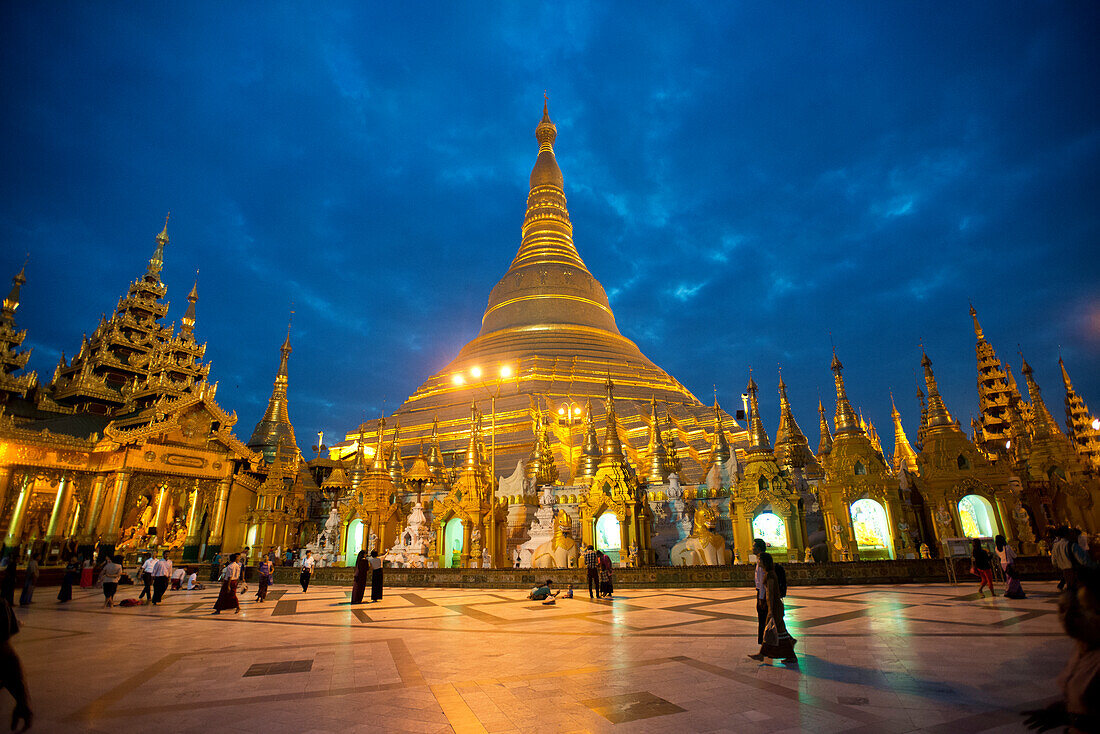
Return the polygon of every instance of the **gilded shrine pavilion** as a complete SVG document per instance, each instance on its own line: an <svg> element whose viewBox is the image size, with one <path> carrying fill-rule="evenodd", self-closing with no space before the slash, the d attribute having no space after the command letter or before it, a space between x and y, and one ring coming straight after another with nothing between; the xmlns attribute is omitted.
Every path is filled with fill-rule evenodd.
<svg viewBox="0 0 1100 734"><path fill-rule="evenodd" d="M939 392L931 357L921 355L924 383L909 433L892 395L893 453L887 456L877 430L849 400L840 356L831 355L835 397L831 414L820 401L817 450L794 418L783 375L776 382L780 406L773 443L758 408L760 375L749 375L740 411L704 404L621 333L603 287L587 268L576 245L554 146L558 132L544 105L517 253L488 298L479 333L450 362L425 380L393 414L357 426L323 456L305 461L290 419L290 334L282 344L268 407L245 443L236 436L237 415L220 407L197 330L197 283L177 324L166 322L169 306L160 276L169 239L166 224L145 269L68 360L63 354L48 383L31 371L15 317L26 273L16 275L0 316L0 528L6 547L45 553L48 562L98 546L133 554L164 549L187 561L247 548L312 549L321 564L348 565L360 549L375 549L391 565L410 567L563 567L577 564L580 545L592 543L622 565L713 565L748 561L753 538L763 538L780 560L854 561L939 556L951 540L1004 535L1025 553L1037 553L1051 528L1064 524L1100 531L1100 426L1062 364L1065 422L1056 421L1026 360L1020 365L1027 397L985 336L973 307L979 416L965 431Z"/></svg>

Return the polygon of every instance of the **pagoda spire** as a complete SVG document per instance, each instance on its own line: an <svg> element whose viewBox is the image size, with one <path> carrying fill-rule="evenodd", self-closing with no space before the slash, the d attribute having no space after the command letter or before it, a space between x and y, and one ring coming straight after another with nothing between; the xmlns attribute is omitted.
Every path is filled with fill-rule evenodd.
<svg viewBox="0 0 1100 734"><path fill-rule="evenodd" d="M1084 401L1075 391L1062 358L1058 357L1062 374L1065 392L1066 428L1075 449L1095 470L1100 470L1100 422L1092 415Z"/></svg>
<svg viewBox="0 0 1100 734"><path fill-rule="evenodd" d="M558 472L551 445L547 423L544 419L543 411L541 405L536 404L536 416L532 427L534 438L534 443L527 467L526 475L535 482L535 486L541 486L555 484L558 478Z"/></svg>
<svg viewBox="0 0 1100 734"><path fill-rule="evenodd" d="M438 429L438 418L434 418L432 424L430 439L430 445L427 463L430 470L433 476L438 481L442 481L446 467L442 455L439 438Z"/></svg>
<svg viewBox="0 0 1100 734"><path fill-rule="evenodd" d="M575 479L589 479L595 476L600 460L600 447L592 415L592 406L590 397L586 402L584 422L584 435L582 451L576 468Z"/></svg>
<svg viewBox="0 0 1100 734"><path fill-rule="evenodd" d="M914 475L918 473L917 455L908 439L901 421L901 416L896 406L892 392L891 393L892 418L894 425L894 434L895 442L894 446L893 465L895 472L899 472L903 469Z"/></svg>
<svg viewBox="0 0 1100 734"><path fill-rule="evenodd" d="M939 391L932 369L932 363L927 354L922 351L922 358L921 362L924 372L926 387L928 391L927 423L928 429L954 425L954 421L946 408Z"/></svg>
<svg viewBox="0 0 1100 734"><path fill-rule="evenodd" d="M153 255L150 259L147 268L147 276L155 282L159 281L159 276L163 267L164 261L164 249L169 243L169 238L167 230L168 221L170 216L170 211L165 220L164 229L155 237L156 247Z"/></svg>
<svg viewBox="0 0 1100 734"><path fill-rule="evenodd" d="M707 469L709 473L710 468L716 464L721 467L729 461L731 454L729 445L725 434L720 407L716 395L713 408L714 416L714 434Z"/></svg>
<svg viewBox="0 0 1100 734"><path fill-rule="evenodd" d="M749 395L750 404L749 435L750 444L748 454L772 453L770 442L759 415L758 402L758 387L751 375L746 389Z"/></svg>
<svg viewBox="0 0 1100 734"><path fill-rule="evenodd" d="M835 433L839 435L849 433L860 433L861 431L858 420L848 399L842 374L843 366L836 354L834 347L831 369L834 373L834 378L836 393L836 408L834 418Z"/></svg>
<svg viewBox="0 0 1100 734"><path fill-rule="evenodd" d="M399 446L400 418L395 419L395 428L393 437L390 448L388 464L388 470L392 480L395 484L399 483L404 472L404 467Z"/></svg>
<svg viewBox="0 0 1100 734"><path fill-rule="evenodd" d="M674 424L668 404L666 402L666 416L667 430L665 435L666 439L666 450L669 469L671 473L676 473L679 477L682 470L682 465L676 443Z"/></svg>
<svg viewBox="0 0 1100 734"><path fill-rule="evenodd" d="M1035 438L1041 438L1062 433L1060 429L1043 401L1040 390L1033 377L1033 370L1026 360L1022 361L1022 371L1025 377L1032 409L1033 421L1033 433Z"/></svg>
<svg viewBox="0 0 1100 734"><path fill-rule="evenodd" d="M384 441L385 424L386 422L383 415L379 420L376 441L376 445L373 458L370 469L370 473L379 476L384 474L388 474L388 469L385 456Z"/></svg>
<svg viewBox="0 0 1100 734"><path fill-rule="evenodd" d="M831 451L832 445L832 437L821 399L819 397L819 427L820 437L818 451L819 456L827 454Z"/></svg>
<svg viewBox="0 0 1100 734"><path fill-rule="evenodd" d="M18 331L15 324L15 313L20 303L21 286L26 282L25 274L26 260L20 271L12 279L12 289L3 302L0 312L0 394L8 393L23 396L37 383L37 373L29 372L17 376L13 374L25 368L33 350L18 351L22 345L26 335L26 330Z"/></svg>
<svg viewBox="0 0 1100 734"><path fill-rule="evenodd" d="M670 471L667 453L661 434L655 396L651 400L651 411L647 451L649 459L649 466L647 474L647 481L652 484L663 484L667 482Z"/></svg>
<svg viewBox="0 0 1100 734"><path fill-rule="evenodd" d="M977 317L976 311L972 303L970 306L969 312L972 318L976 337L979 342L985 341L984 333L981 327Z"/></svg>
<svg viewBox="0 0 1100 734"><path fill-rule="evenodd" d="M360 440L356 449L352 464L347 474L347 477L352 487L357 487L360 482L365 478L366 472L365 452L362 441Z"/></svg>
<svg viewBox="0 0 1100 734"><path fill-rule="evenodd" d="M614 384L608 373L605 386L607 396L606 403L606 429L603 450L601 456L601 464L608 460L619 461L624 461L624 453L618 431L618 423L615 411L613 391Z"/></svg>
<svg viewBox="0 0 1100 734"><path fill-rule="evenodd" d="M287 448L292 448L297 456L299 452L288 412L288 361L292 350L290 340L290 329L288 324L287 335L280 349L280 362L267 408L263 417L257 424L247 445L251 448L262 451L268 463L273 462L277 448L285 444Z"/></svg>
<svg viewBox="0 0 1100 734"><path fill-rule="evenodd" d="M195 307L198 299L197 286L198 271L196 271L195 279L193 287L187 297L188 305L185 314L181 320L181 333L187 335L192 335L196 321L196 312Z"/></svg>
<svg viewBox="0 0 1100 734"><path fill-rule="evenodd" d="M481 438L480 434L481 422L481 415L476 402L472 402L470 407L471 411L471 421L470 434L462 473L482 473L484 463L481 451Z"/></svg>

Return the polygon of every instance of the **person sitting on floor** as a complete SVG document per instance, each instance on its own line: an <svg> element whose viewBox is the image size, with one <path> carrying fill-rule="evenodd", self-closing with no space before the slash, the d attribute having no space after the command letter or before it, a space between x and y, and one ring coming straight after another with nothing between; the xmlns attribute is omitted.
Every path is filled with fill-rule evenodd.
<svg viewBox="0 0 1100 734"><path fill-rule="evenodd" d="M180 567L174 570L171 576L171 590L180 590L187 573L187 569Z"/></svg>
<svg viewBox="0 0 1100 734"><path fill-rule="evenodd" d="M186 584L186 588L188 591L195 590L204 590L204 585L197 582L197 572L192 571L187 578Z"/></svg>
<svg viewBox="0 0 1100 734"><path fill-rule="evenodd" d="M535 600L542 601L555 596L558 594L551 592L552 581L548 578L544 585L536 588L531 591L529 595L529 600Z"/></svg>

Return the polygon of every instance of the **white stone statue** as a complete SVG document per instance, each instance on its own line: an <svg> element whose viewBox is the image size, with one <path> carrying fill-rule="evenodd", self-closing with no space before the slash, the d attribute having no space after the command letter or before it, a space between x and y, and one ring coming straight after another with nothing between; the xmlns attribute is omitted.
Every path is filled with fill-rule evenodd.
<svg viewBox="0 0 1100 734"><path fill-rule="evenodd" d="M492 563L491 556L488 548L484 548L482 552L482 561L481 568L492 568Z"/></svg>
<svg viewBox="0 0 1100 734"><path fill-rule="evenodd" d="M533 554L537 549L554 536L554 525L556 500L553 488L547 484L543 489L539 497L539 508L535 513L535 517L528 532L528 540L518 546L517 550L520 554L520 567L531 567Z"/></svg>
<svg viewBox="0 0 1100 734"><path fill-rule="evenodd" d="M572 521L566 510L560 510L554 521L554 532L552 538L538 546L533 553L531 564L533 568L571 568L576 567L579 556L579 546L572 536Z"/></svg>
<svg viewBox="0 0 1100 734"><path fill-rule="evenodd" d="M421 503L417 502L410 513L405 527L392 548L387 551L382 558L395 567L423 568L428 566L431 546L434 541L434 530L430 530L430 525L427 519Z"/></svg>
<svg viewBox="0 0 1100 734"><path fill-rule="evenodd" d="M700 503L694 512L694 528L690 536L673 546L670 553L670 565L679 566L710 565L728 565L733 556L726 546L725 538L713 531L717 521L717 513L708 504Z"/></svg>

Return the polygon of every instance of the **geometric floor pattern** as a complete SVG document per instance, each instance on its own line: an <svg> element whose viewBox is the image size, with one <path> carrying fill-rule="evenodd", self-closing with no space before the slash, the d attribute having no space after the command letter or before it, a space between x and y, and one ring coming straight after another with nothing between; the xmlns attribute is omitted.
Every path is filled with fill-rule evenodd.
<svg viewBox="0 0 1100 734"><path fill-rule="evenodd" d="M382 603L349 606L350 589L335 587L274 587L263 605L244 595L241 614L211 615L215 591L169 592L161 606L103 609L99 590L76 591L72 602L59 606L48 588L39 589L33 606L17 609L23 631L12 640L24 663L36 716L34 731L47 732L536 732L909 732L1023 732L1019 710L1043 706L1057 695L1055 680L1072 648L1059 626L1053 582L1033 582L1024 601L976 596L971 585L796 587L787 596L787 623L798 642L799 665L762 664L746 657L757 649L753 589L625 590L610 601L589 600L586 592L551 606L528 601L520 590L388 589ZM0 722L10 716L11 697L0 693ZM138 595L134 587L121 587L117 600Z"/></svg>

